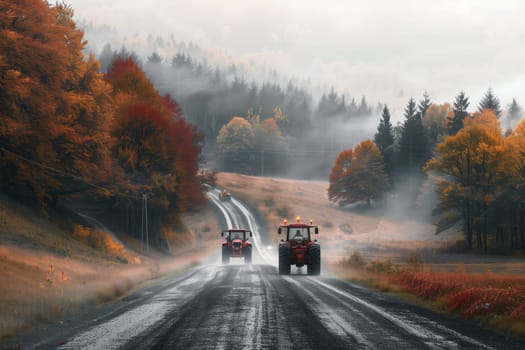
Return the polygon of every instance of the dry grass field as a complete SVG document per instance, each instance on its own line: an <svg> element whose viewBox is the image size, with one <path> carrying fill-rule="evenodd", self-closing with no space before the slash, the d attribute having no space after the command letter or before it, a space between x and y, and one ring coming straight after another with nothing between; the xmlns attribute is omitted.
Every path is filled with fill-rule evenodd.
<svg viewBox="0 0 525 350"><path fill-rule="evenodd" d="M276 228L284 217L290 220L299 215L306 221L311 219L320 226L319 240L322 246L323 261L331 273L383 291L395 293L410 301L441 312L456 313L466 318L474 318L503 333L509 332L519 336L525 336L525 259L521 257L506 257L448 253L446 247L461 239L460 232L449 231L439 235L434 235L434 227L431 223L390 215L374 210L352 210L339 208L328 201L327 196L328 183L319 181L300 181L272 178L261 178L225 173L218 176L218 184L225 188L264 214L268 235L277 242Z"/></svg>
<svg viewBox="0 0 525 350"><path fill-rule="evenodd" d="M234 194L246 201L253 207L265 214L269 236L276 238L276 229L283 219L294 220L295 216L300 216L304 221L313 220L320 228L319 238L322 242L324 251L329 252L323 256L330 261L337 261L347 256L354 250L360 250L363 255L370 258L386 258L390 256L395 257L402 253L410 253L417 250L436 251L442 248L449 242L460 236L456 233L448 233L441 235L434 235L434 225L409 219L394 218L364 211L352 211L338 207L327 199L327 193L328 183L323 181L301 181L276 178L264 178L247 176L229 173L220 173L218 177L218 185L229 190Z"/></svg>
<svg viewBox="0 0 525 350"><path fill-rule="evenodd" d="M126 247L114 241L104 232L76 225L70 230L65 223L53 223L35 212L3 196L0 199L0 282L0 339L27 329L37 323L59 319L65 315L121 298L154 279L163 278L205 260L217 249L219 238L217 221L212 210L208 208L200 213L184 215L185 231L166 233L172 249L172 257L152 250L148 253L142 253L140 241L124 236L120 237Z"/></svg>

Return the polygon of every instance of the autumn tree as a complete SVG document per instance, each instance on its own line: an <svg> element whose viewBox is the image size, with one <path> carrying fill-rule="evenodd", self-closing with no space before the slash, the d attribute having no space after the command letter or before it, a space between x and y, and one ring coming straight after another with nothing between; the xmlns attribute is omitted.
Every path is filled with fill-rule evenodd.
<svg viewBox="0 0 525 350"><path fill-rule="evenodd" d="M286 156L284 151L286 148L286 143L282 135L280 125L286 125L287 119L282 112L278 105L274 110L274 116L267 118L262 118L260 109L256 112L251 108L248 109L246 118L236 116L226 125L222 127L217 138L217 146L218 148L217 157L222 168L226 170L255 174L255 173L263 175L267 173L275 173L283 170L282 165L286 163Z"/></svg>
<svg viewBox="0 0 525 350"><path fill-rule="evenodd" d="M449 135L455 135L463 126L463 120L467 117L468 113L467 109L470 103L462 90L456 97L454 102L453 107L452 114L448 116L447 121L447 127Z"/></svg>
<svg viewBox="0 0 525 350"><path fill-rule="evenodd" d="M430 105L425 114L422 122L428 137L429 148L434 149L435 145L447 135L447 118L451 112L451 106L447 103L439 105L435 104Z"/></svg>
<svg viewBox="0 0 525 350"><path fill-rule="evenodd" d="M85 185L85 180L94 183L103 183L109 180L109 175L110 164L108 146L110 122L113 110L110 98L110 86L103 81L103 76L99 72L99 64L91 54L87 60L83 53L86 43L83 37L83 32L76 28L76 24L73 18L74 12L70 5L62 4L57 4L56 8L58 24L66 28L66 44L70 55L66 68L69 73L67 78L63 82L64 93L57 110L57 118L62 129L60 136L54 143L54 147L58 154L61 163L67 170L68 174L77 175L83 178L82 182L66 179L62 180L62 192L70 192Z"/></svg>
<svg viewBox="0 0 525 350"><path fill-rule="evenodd" d="M496 115L490 111L486 111L472 119L466 120L464 128L455 135L447 137L442 143L438 145L436 157L430 160L426 166L427 171L434 171L445 176L438 181L439 204L435 212L441 216L436 227L439 232L459 221L463 221L465 237L470 250L475 242L478 249L487 251L489 227L494 216L493 206L501 190L502 176L504 172L504 152L502 135Z"/></svg>
<svg viewBox="0 0 525 350"><path fill-rule="evenodd" d="M340 153L332 169L329 179L328 197L332 201L337 203L342 206L362 201L366 202L369 207L373 201L381 199L385 194L389 187L388 177L384 169L384 162L380 151L372 141L366 140L357 145L354 150L346 150Z"/></svg>
<svg viewBox="0 0 525 350"><path fill-rule="evenodd" d="M217 137L218 158L226 169L230 169L232 171L238 171L244 173L249 173L253 171L251 167L250 155L254 153L254 145L255 131L253 126L249 121L244 118L238 116L233 118L230 122L221 128Z"/></svg>
<svg viewBox="0 0 525 350"><path fill-rule="evenodd" d="M385 170L388 175L392 179L394 163L394 142L393 125L392 127L390 112L387 105L385 105L382 111L382 116L375 135L374 138L375 143L381 152L383 156L385 164Z"/></svg>
<svg viewBox="0 0 525 350"><path fill-rule="evenodd" d="M270 174L282 171L282 165L287 163L283 150L286 150L286 143L282 136L280 125L285 125L286 118L278 106L274 110L274 114L272 118L267 118L260 122L254 125L255 134L254 141L254 146L257 150L257 156L255 160L259 165L259 172L261 175Z"/></svg>
<svg viewBox="0 0 525 350"><path fill-rule="evenodd" d="M44 208L56 201L61 194L85 189L86 181L103 178L107 157L106 143L109 112L108 88L98 73L98 63L91 57L86 61L83 52L85 45L82 32L76 26L72 18L73 12L69 6L61 4L51 7L47 2L39 0L22 1L0 1L0 46L2 50L0 57L0 103L2 107L0 121L0 174L2 190L39 205Z"/></svg>
<svg viewBox="0 0 525 350"><path fill-rule="evenodd" d="M506 156L504 190L499 202L500 208L499 216L505 219L508 240L504 234L498 237L502 245L511 248L519 248L525 251L525 151L525 119L522 119L516 126L511 134L505 140L505 148Z"/></svg>
<svg viewBox="0 0 525 350"><path fill-rule="evenodd" d="M274 113L273 118L277 124L277 126L281 129L287 125L289 121L286 115L284 115L280 106L276 106L273 111Z"/></svg>
<svg viewBox="0 0 525 350"><path fill-rule="evenodd" d="M488 90L482 98L479 104L478 108L478 112L481 113L486 109L492 110L493 112L498 118L501 117L502 111L500 105L499 99L496 97L491 88L488 89Z"/></svg>
<svg viewBox="0 0 525 350"><path fill-rule="evenodd" d="M157 240L161 240L161 232L178 223L180 214L195 206L202 205L204 201L197 176L202 137L184 120L180 107L168 96L160 96L139 66L131 59L116 59L109 68L105 77L113 88L112 94L116 105L115 120L111 129L112 141L111 152L123 171L121 193L138 196L145 194L150 198L152 230ZM133 201L123 201L119 198L115 198L116 205L127 212L130 206L134 205Z"/></svg>

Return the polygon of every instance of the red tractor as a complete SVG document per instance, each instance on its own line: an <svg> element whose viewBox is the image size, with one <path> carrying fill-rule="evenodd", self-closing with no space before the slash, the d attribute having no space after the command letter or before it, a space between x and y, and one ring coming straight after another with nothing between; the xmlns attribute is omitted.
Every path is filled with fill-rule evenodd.
<svg viewBox="0 0 525 350"><path fill-rule="evenodd" d="M239 229L232 229L221 232L221 236L227 240L222 243L222 264L228 264L231 257L235 257L244 258L244 262L247 264L251 264L252 260L252 243L248 239L252 236L252 232L247 230Z"/></svg>
<svg viewBox="0 0 525 350"><path fill-rule="evenodd" d="M222 190L219 194L219 199L222 201L230 201L231 199L231 193L225 190Z"/></svg>
<svg viewBox="0 0 525 350"><path fill-rule="evenodd" d="M307 273L310 275L319 275L321 270L321 249L316 239L312 240L312 235L319 232L318 227L313 225L311 220L310 224L300 223L300 218L297 218L297 222L289 225L285 219L283 223L278 229L278 234L285 234L286 239L281 239L279 247L279 273L289 275L291 270L291 264L300 267L307 265Z"/></svg>

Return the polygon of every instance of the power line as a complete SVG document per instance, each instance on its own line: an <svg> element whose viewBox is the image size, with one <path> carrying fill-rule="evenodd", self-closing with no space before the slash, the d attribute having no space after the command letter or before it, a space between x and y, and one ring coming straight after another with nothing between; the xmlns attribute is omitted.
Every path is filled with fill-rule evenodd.
<svg viewBox="0 0 525 350"><path fill-rule="evenodd" d="M83 177L78 175L69 174L62 170L58 169L52 167L39 162L33 160L14 152L7 149L3 146L0 145L0 149L28 163L42 168L63 176L70 177L84 183L89 186L99 189L104 190L117 196L140 200L142 197L135 196L113 190L103 186L91 182L87 180Z"/></svg>
<svg viewBox="0 0 525 350"><path fill-rule="evenodd" d="M149 234L148 211L148 196L145 192L139 197L112 190L104 186L93 183L78 175L69 174L64 171L33 160L9 150L0 145L0 150L6 153L8 153L28 163L59 175L73 178L92 187L103 190L118 196L139 200L142 202L141 215L141 239L142 249L144 252L144 238L146 243L146 251L149 251Z"/></svg>
<svg viewBox="0 0 525 350"><path fill-rule="evenodd" d="M144 237L146 241L146 249L149 253L149 232L148 217L147 212L148 214L147 194L143 192L142 199L142 205L141 226L141 243L142 251L144 251Z"/></svg>

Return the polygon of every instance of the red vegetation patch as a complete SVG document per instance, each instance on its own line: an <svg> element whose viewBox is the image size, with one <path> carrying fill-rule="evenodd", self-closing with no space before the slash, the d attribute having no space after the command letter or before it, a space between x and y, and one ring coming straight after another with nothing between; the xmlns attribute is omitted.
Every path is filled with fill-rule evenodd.
<svg viewBox="0 0 525 350"><path fill-rule="evenodd" d="M433 301L440 300L444 301L449 311L461 313L463 317L468 318L479 316L493 315L504 316L516 320L525 321L525 277L513 277L476 274L423 272L405 271L392 277L393 281L401 284L407 291L424 299Z"/></svg>

